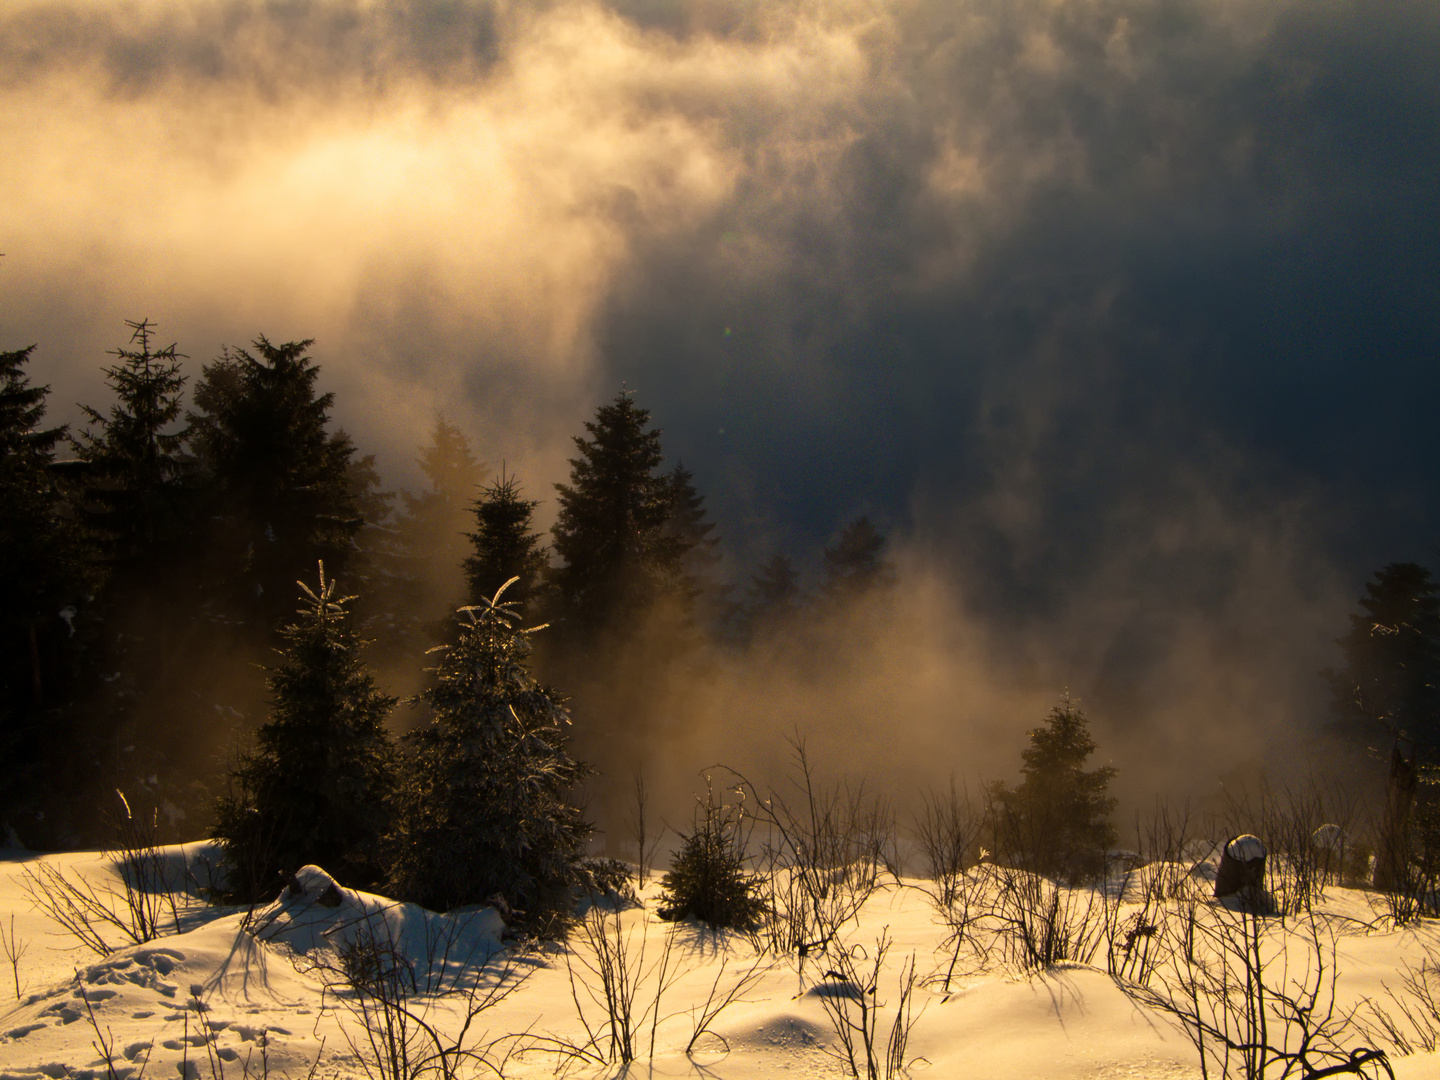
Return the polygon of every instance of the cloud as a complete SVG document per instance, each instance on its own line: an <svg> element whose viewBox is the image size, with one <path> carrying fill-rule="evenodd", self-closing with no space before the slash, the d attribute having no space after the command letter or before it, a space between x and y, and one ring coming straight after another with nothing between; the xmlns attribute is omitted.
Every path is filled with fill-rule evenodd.
<svg viewBox="0 0 1440 1080"><path fill-rule="evenodd" d="M1440 331L1440 222L1432 208L1440 169L1440 17L1433 4L1232 0L812 0L787 6L740 0L574 2L143 0L121 6L6 1L0 8L1 343L40 343L36 364L63 419L72 401L102 404L98 369L132 317L149 316L199 364L226 343L311 337L341 422L402 483L437 407L462 424L491 463L506 459L538 498L565 474L570 435L627 379L706 492L738 567L778 545L811 555L848 516L867 510L914 546L989 647L1032 656L1035 686L1129 684L1168 732L1197 721L1158 700L1158 686L1250 680L1219 644L1253 617L1287 691L1243 693L1227 710L1297 717L1316 705L1298 686L1325 657L1325 631L1368 571L1391 558L1432 558L1440 491L1432 433Z"/></svg>

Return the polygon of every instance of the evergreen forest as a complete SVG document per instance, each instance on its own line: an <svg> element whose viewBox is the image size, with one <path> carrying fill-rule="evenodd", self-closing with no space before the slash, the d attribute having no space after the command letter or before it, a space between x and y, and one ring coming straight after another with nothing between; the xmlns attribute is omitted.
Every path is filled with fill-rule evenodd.
<svg viewBox="0 0 1440 1080"><path fill-rule="evenodd" d="M652 748L685 746L677 701L727 653L817 669L834 644L824 628L842 619L883 626L892 615L899 573L885 532L868 514L834 523L833 541L816 553L773 553L753 568L729 567L694 473L666 456L661 424L626 386L577 424L567 478L554 484L486 464L505 455L442 415L416 439L422 491L383 491L379 463L337 426L312 341L273 342L263 336L197 366L142 319L99 372L114 404L83 408L84 428L47 426L48 389L31 368L33 347L0 353L0 817L9 843L58 850L108 842L117 791L169 841L214 834L230 858L229 893L252 902L274 894L302 865L320 863L344 881L438 908L497 900L543 933L579 885L612 880L588 855L621 830L616 792L635 785L637 859L647 861L642 766ZM1426 567L1396 562L1377 571L1337 639L1339 663L1317 674L1331 702L1326 723L1373 756L1393 810L1379 827L1381 847L1413 834L1427 861L1440 860L1440 818L1426 784L1440 756L1440 589ZM1020 782L987 786L984 843L1060 880L1093 880L1118 841L1109 752L1097 746L1080 703L1065 693L1047 717L1017 717ZM708 911L704 884L720 866L738 926L759 920L727 810L712 801L690 828L671 822L684 847L667 883L676 913ZM535 512L552 499L554 526L542 530ZM1408 872L1379 857L1374 874ZM955 862L978 858L980 834Z"/></svg>

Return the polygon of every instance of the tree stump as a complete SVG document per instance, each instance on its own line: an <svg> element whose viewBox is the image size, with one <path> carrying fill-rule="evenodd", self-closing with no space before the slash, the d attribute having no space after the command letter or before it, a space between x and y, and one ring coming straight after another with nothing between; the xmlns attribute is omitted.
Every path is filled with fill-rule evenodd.
<svg viewBox="0 0 1440 1080"><path fill-rule="evenodd" d="M1214 894L1217 899L1238 895L1242 901L1258 909L1264 906L1264 882L1267 851L1262 841L1250 834L1241 834L1231 839L1224 845L1216 880Z"/></svg>

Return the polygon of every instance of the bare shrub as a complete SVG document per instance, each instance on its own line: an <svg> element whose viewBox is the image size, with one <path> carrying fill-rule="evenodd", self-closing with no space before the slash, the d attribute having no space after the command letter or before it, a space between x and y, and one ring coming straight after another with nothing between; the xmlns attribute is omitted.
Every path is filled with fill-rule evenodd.
<svg viewBox="0 0 1440 1080"><path fill-rule="evenodd" d="M1147 985L1164 955L1166 938L1163 927L1174 911L1174 902L1198 899L1202 892L1195 876L1195 865L1190 856L1194 849L1189 806L1173 807L1159 800L1147 818L1136 817L1136 864L1122 868L1112 862L1103 887L1105 892L1105 935L1108 971L1121 980L1140 985Z"/></svg>
<svg viewBox="0 0 1440 1080"><path fill-rule="evenodd" d="M989 955L985 937L976 931L991 906L985 901L991 885L989 872L994 868L982 862L991 854L979 843L986 822L965 789L956 787L953 776L947 789L923 791L920 806L911 819L911 837L926 861L928 884L920 887L948 930L937 951L947 956L943 972L932 977L947 994L967 947L982 957Z"/></svg>
<svg viewBox="0 0 1440 1080"><path fill-rule="evenodd" d="M764 972L764 954L757 950L750 964L729 982L724 979L729 962L729 956L722 961L704 1002L692 1006L689 1011L692 1023L692 1035L685 1048L686 1055L693 1053L702 1037L708 1033L719 1040L728 1052L729 1043L714 1032L712 1027L723 1011L736 1002L745 1000L745 992L760 979Z"/></svg>
<svg viewBox="0 0 1440 1080"><path fill-rule="evenodd" d="M833 948L830 954L831 967L823 974L826 981L816 988L841 1050L832 1052L849 1070L850 1075L875 1080L900 1076L913 1062L907 1058L908 1040L918 1016L913 1012L913 993L916 982L915 959L913 954L903 963L898 974L898 995L892 1007L879 999L879 988L891 942L887 931L883 932L870 951L859 945ZM889 1009L888 1025L882 1018Z"/></svg>
<svg viewBox="0 0 1440 1080"><path fill-rule="evenodd" d="M1108 913L1104 886L1079 885L1076 867L1090 866L1092 853L1087 849L1071 861L1066 852L1056 847L1054 838L1036 835L1043 824L1041 817L1021 811L997 784L987 790L986 822L998 851L1008 853L1011 865L995 864L988 872L991 885L989 919L997 929L997 940L1005 960L1025 971L1043 969L1061 961L1090 962L1104 939ZM1040 862L1068 869L1070 885L1059 883L1030 868L1036 861L1032 854L1040 850L1048 853Z"/></svg>
<svg viewBox="0 0 1440 1080"><path fill-rule="evenodd" d="M947 791L928 790L922 794L921 808L912 821L913 836L927 861L929 876L935 887L934 901L941 910L950 908L965 885L966 870L979 862L979 843L984 821L969 798L968 792L957 789L952 778Z"/></svg>
<svg viewBox="0 0 1440 1080"><path fill-rule="evenodd" d="M867 792L863 782L853 785L843 781L827 787L818 781L803 739L797 734L786 739L792 751L791 796L772 790L762 798L742 776L739 786L754 796L757 831L761 836L761 880L770 917L765 930L771 949L805 958L813 952L824 952L882 883L884 873L894 871L894 814L888 802Z"/></svg>
<svg viewBox="0 0 1440 1080"><path fill-rule="evenodd" d="M1101 888L1086 886L1068 887L1026 870L996 866L992 872L995 891L991 915L998 928L999 943L1006 961L1025 971L1040 970L1065 961L1090 963L1105 938L1106 920L1105 894Z"/></svg>
<svg viewBox="0 0 1440 1080"><path fill-rule="evenodd" d="M943 991L948 993L959 966L961 956L968 950L982 966L989 958L991 937L982 932L991 921L995 888L993 864L983 863L955 877L950 892L950 903L943 907L936 903L937 909L948 931L939 948L948 957L943 974L937 977ZM932 902L938 901L937 893L931 893ZM982 848L981 854L988 855Z"/></svg>
<svg viewBox="0 0 1440 1080"><path fill-rule="evenodd" d="M1383 983L1390 1007L1373 1000L1366 1001L1362 1029L1372 1041L1387 1043L1403 1056L1420 1051L1433 1054L1440 1046L1440 965L1434 952L1428 949L1418 968L1406 962L1401 970L1399 988Z"/></svg>
<svg viewBox="0 0 1440 1080"><path fill-rule="evenodd" d="M90 996L82 987L78 995L85 1007L85 1016L94 1037L91 1044L105 1065L107 1080L123 1080L121 1073L127 1078L134 1070L128 1065L117 1067L113 1032L107 1025L103 1031L93 1009ZM137 1080L142 1077L149 1060L150 1053L153 1048L153 1039L140 1069L135 1075Z"/></svg>
<svg viewBox="0 0 1440 1080"><path fill-rule="evenodd" d="M643 772L638 769L634 772L633 797L630 812L630 828L637 847L636 888L643 890L647 882L649 871L663 837L663 830L654 834L650 834L648 813L649 799Z"/></svg>
<svg viewBox="0 0 1440 1080"><path fill-rule="evenodd" d="M635 1060L648 1022L649 1029L649 1053L653 1058L661 998L679 975L670 968L677 928L666 931L660 956L645 966L647 938L642 927L637 949L633 932L624 929L620 910L599 904L592 906L574 932L580 946L565 952L573 1003L586 1035L584 1042L545 1037L533 1039L531 1045L565 1058L600 1064L627 1064ZM653 984L646 1004L641 1004L642 985Z"/></svg>
<svg viewBox="0 0 1440 1080"><path fill-rule="evenodd" d="M562 1073L572 1065L627 1067L642 1056L655 1056L660 1023L682 1013L661 1013L661 1002L681 974L674 961L683 926L667 927L659 955L647 964L648 938L644 926L626 928L620 910L599 903L591 908L572 934L573 947L565 954L571 994L584 1035L581 1039L531 1034L524 1037L522 1053L533 1050L560 1058ZM692 1055L708 1033L728 1049L726 1040L714 1032L713 1025L726 1009L745 998L745 993L765 972L765 954L758 949L749 964L732 969L729 957L722 961L704 999L688 1007L691 1033L683 1051Z"/></svg>
<svg viewBox="0 0 1440 1080"><path fill-rule="evenodd" d="M1346 1050L1344 1044L1364 1034L1353 1012L1336 1004L1336 946L1334 932L1314 914L1290 922L1216 904L1188 903L1169 931L1164 972L1145 987L1129 986L1140 999L1175 1016L1195 1047L1203 1077L1243 1077L1247 1080L1293 1076L1312 1078L1344 1074L1392 1075L1384 1051L1362 1046ZM1290 944L1298 939L1302 955L1295 956Z"/></svg>
<svg viewBox="0 0 1440 1080"><path fill-rule="evenodd" d="M482 1015L516 991L529 976L527 951L510 949L495 957L463 941L463 924L456 919L427 925L423 962L418 963L407 954L398 935L381 913L371 913L353 924L338 928L334 960L317 964L325 985L322 1007L338 1017L344 1038L369 1080L455 1080L481 1070L501 1077L504 1058L496 1049L515 1038L509 1034L491 1040L475 1029Z"/></svg>
<svg viewBox="0 0 1440 1080"><path fill-rule="evenodd" d="M15 995L18 1001L21 996L21 987L18 975L18 968L19 962L28 950L28 942L22 941L16 934L14 922L14 913L10 917L10 928L7 936L4 926L0 924L0 949L4 954L12 969L12 976Z"/></svg>
<svg viewBox="0 0 1440 1080"><path fill-rule="evenodd" d="M170 880L166 862L157 840L158 822L134 815L122 791L115 791L122 811L115 819L117 843L105 853L113 859L121 880L120 888L108 882L96 884L44 861L25 868L23 888L31 902L70 933L81 945L104 957L118 948L149 942L166 933L181 931L179 900L184 882Z"/></svg>

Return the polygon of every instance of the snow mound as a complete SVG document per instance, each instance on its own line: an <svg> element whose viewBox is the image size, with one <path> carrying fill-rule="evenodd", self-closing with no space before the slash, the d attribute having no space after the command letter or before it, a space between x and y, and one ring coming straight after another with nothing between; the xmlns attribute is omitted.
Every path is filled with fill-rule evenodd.
<svg viewBox="0 0 1440 1080"><path fill-rule="evenodd" d="M226 882L221 868L223 856L220 846L215 840L162 846L139 853L134 859L126 859L121 852L114 862L115 872L133 888L147 894L174 894L195 897L212 896L224 889Z"/></svg>
<svg viewBox="0 0 1440 1080"><path fill-rule="evenodd" d="M301 868L278 899L255 915L253 934L257 941L289 955L303 967L308 964L341 969L355 957L368 957L385 965L402 964L413 973L418 986L447 984L462 972L475 969L501 950L505 922L494 907L463 908L441 915L421 907L342 886L322 868L312 865Z"/></svg>

